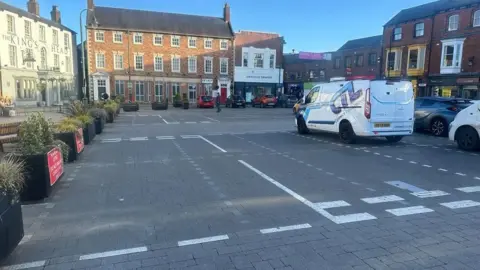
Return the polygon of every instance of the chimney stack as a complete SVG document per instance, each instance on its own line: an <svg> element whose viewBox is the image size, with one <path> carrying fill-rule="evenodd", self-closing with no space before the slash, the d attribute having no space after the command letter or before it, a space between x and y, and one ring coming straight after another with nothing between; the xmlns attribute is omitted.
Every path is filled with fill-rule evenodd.
<svg viewBox="0 0 480 270"><path fill-rule="evenodd" d="M87 8L91 10L94 9L94 0L86 0L88 1L87 4Z"/></svg>
<svg viewBox="0 0 480 270"><path fill-rule="evenodd" d="M230 7L228 3L225 3L224 9L224 13L223 18L225 22L230 22Z"/></svg>
<svg viewBox="0 0 480 270"><path fill-rule="evenodd" d="M35 0L29 0L27 3L27 8L28 12L33 14L37 16L39 16L39 3Z"/></svg>
<svg viewBox="0 0 480 270"><path fill-rule="evenodd" d="M61 24L61 20L60 11L58 10L58 6L54 5L52 8L52 10L50 14L51 14L51 20L56 22L60 24Z"/></svg>

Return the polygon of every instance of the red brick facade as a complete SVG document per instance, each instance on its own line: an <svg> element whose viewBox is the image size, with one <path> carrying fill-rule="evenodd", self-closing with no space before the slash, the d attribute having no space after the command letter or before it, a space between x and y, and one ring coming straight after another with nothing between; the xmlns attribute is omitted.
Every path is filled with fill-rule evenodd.
<svg viewBox="0 0 480 270"><path fill-rule="evenodd" d="M235 65L240 66L242 65L242 47L267 48L271 49L276 50L276 62L277 66L283 66L283 50L284 40L280 35L272 33L268 33L248 31L240 31L235 34Z"/></svg>
<svg viewBox="0 0 480 270"><path fill-rule="evenodd" d="M327 71L329 78L336 77L356 78L365 77L374 79L379 75L381 51L381 46L380 44L376 47L370 47L345 50L339 50L332 55L331 70ZM350 67L346 63L350 61Z"/></svg>

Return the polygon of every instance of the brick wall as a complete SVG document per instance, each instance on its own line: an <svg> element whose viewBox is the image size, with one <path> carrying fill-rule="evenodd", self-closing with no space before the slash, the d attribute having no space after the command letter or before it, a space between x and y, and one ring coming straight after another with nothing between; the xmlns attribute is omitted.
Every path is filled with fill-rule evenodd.
<svg viewBox="0 0 480 270"><path fill-rule="evenodd" d="M276 61L277 65L282 66L283 64L283 46L284 42L282 37L280 35L272 33L267 33L247 31L241 31L235 34L235 65L240 66L242 65L242 47L267 48L276 50Z"/></svg>
<svg viewBox="0 0 480 270"><path fill-rule="evenodd" d="M328 77L340 77L363 76L375 76L379 75L379 70L380 64L377 60L374 65L369 65L369 60L370 54L375 54L378 60L381 56L381 45L374 47L361 48L353 50L340 50L332 54L331 68L328 73ZM345 65L345 57L350 57L352 62L352 66L348 74ZM359 55L363 55L363 65L357 65L356 58ZM335 63L336 59L340 59L340 64L339 68L335 67Z"/></svg>

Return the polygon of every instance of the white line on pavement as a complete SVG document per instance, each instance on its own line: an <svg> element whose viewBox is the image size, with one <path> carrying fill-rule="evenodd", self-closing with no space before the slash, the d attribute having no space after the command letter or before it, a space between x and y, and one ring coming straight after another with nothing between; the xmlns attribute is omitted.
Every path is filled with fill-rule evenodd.
<svg viewBox="0 0 480 270"><path fill-rule="evenodd" d="M417 162L413 161L408 162L412 164L417 164Z"/></svg>
<svg viewBox="0 0 480 270"><path fill-rule="evenodd" d="M200 138L200 135L181 135L181 138L186 139L196 139Z"/></svg>
<svg viewBox="0 0 480 270"><path fill-rule="evenodd" d="M412 195L421 198L427 198L443 196L449 195L449 193L439 190L434 190L432 191L426 191L414 192L410 194Z"/></svg>
<svg viewBox="0 0 480 270"><path fill-rule="evenodd" d="M440 171L447 172L448 170L441 168L437 169Z"/></svg>
<svg viewBox="0 0 480 270"><path fill-rule="evenodd" d="M162 119L162 116L161 115L157 115L158 117Z"/></svg>
<svg viewBox="0 0 480 270"><path fill-rule="evenodd" d="M340 201L336 201L324 202L315 203L315 206L322 209L327 209L332 208L343 207L350 206L350 204L345 201L341 200Z"/></svg>
<svg viewBox="0 0 480 270"><path fill-rule="evenodd" d="M116 250L98 253L94 253L80 256L79 260L88 260L100 258L116 256L121 255L136 253L144 252L148 251L148 247L142 246L144 247L140 247L127 249Z"/></svg>
<svg viewBox="0 0 480 270"><path fill-rule="evenodd" d="M228 235L217 235L219 236L207 237L203 238L195 239L180 241L178 242L178 246L182 246L198 244L204 243L218 241L227 240L229 239Z"/></svg>
<svg viewBox="0 0 480 270"><path fill-rule="evenodd" d="M199 123L207 124L211 123L211 121L202 121Z"/></svg>
<svg viewBox="0 0 480 270"><path fill-rule="evenodd" d="M388 195L386 196L374 197L366 198L362 198L361 200L367 203L372 204L383 203L388 202L401 201L405 199L395 195Z"/></svg>
<svg viewBox="0 0 480 270"><path fill-rule="evenodd" d="M392 158L392 156L386 155L383 156L387 158Z"/></svg>
<svg viewBox="0 0 480 270"><path fill-rule="evenodd" d="M457 172L457 173L454 174L461 176L466 176L466 174Z"/></svg>
<svg viewBox="0 0 480 270"><path fill-rule="evenodd" d="M209 140L203 137L204 136L199 136L199 138L203 140L213 146L219 150L224 153L228 152L227 151L215 144Z"/></svg>
<svg viewBox="0 0 480 270"><path fill-rule="evenodd" d="M163 120L165 124L171 124L163 118L161 119Z"/></svg>
<svg viewBox="0 0 480 270"><path fill-rule="evenodd" d="M396 158L397 160L402 161L404 159L400 158Z"/></svg>
<svg viewBox="0 0 480 270"><path fill-rule="evenodd" d="M401 216L417 214L423 213L434 212L434 210L427 208L423 206L415 206L411 207L399 208L394 209L390 209L384 210L396 216Z"/></svg>
<svg viewBox="0 0 480 270"><path fill-rule="evenodd" d="M421 166L428 168L431 168L432 166L424 164L424 165Z"/></svg>
<svg viewBox="0 0 480 270"><path fill-rule="evenodd" d="M24 235L24 236L20 242L19 245L21 245L29 241L32 237L32 235L30 234L26 235Z"/></svg>
<svg viewBox="0 0 480 270"><path fill-rule="evenodd" d="M102 139L101 142L104 143L115 142L119 142L123 139L119 138L114 138L110 139Z"/></svg>
<svg viewBox="0 0 480 270"><path fill-rule="evenodd" d="M159 140L172 140L176 138L173 136L157 136L155 137Z"/></svg>
<svg viewBox="0 0 480 270"><path fill-rule="evenodd" d="M259 231L263 234L267 234L280 232L287 231L305 229L313 227L310 224L306 223L305 224L301 224L288 226L279 227L275 228L262 229Z"/></svg>
<svg viewBox="0 0 480 270"><path fill-rule="evenodd" d="M178 122L168 122L168 124L181 124Z"/></svg>
<svg viewBox="0 0 480 270"><path fill-rule="evenodd" d="M148 139L148 137L134 137L129 139L131 140L129 141L147 141Z"/></svg>
<svg viewBox="0 0 480 270"><path fill-rule="evenodd" d="M196 124L196 122L185 122L185 124Z"/></svg>
<svg viewBox="0 0 480 270"><path fill-rule="evenodd" d="M480 177L474 177L475 180L480 180Z"/></svg>
<svg viewBox="0 0 480 270"><path fill-rule="evenodd" d="M467 193L480 192L480 186L472 186L468 187L456 188L457 190Z"/></svg>
<svg viewBox="0 0 480 270"><path fill-rule="evenodd" d="M218 122L220 121L206 116L202 116L212 121Z"/></svg>
<svg viewBox="0 0 480 270"><path fill-rule="evenodd" d="M12 265L8 266L0 267L0 270L16 270L32 268L37 267L43 267L46 263L46 261L44 260L42 261L38 261L27 263Z"/></svg>
<svg viewBox="0 0 480 270"><path fill-rule="evenodd" d="M466 208L471 207L480 206L480 203L475 201L469 200L465 200L461 201L457 201L445 203L440 203L440 205L444 206L451 209L455 209Z"/></svg>

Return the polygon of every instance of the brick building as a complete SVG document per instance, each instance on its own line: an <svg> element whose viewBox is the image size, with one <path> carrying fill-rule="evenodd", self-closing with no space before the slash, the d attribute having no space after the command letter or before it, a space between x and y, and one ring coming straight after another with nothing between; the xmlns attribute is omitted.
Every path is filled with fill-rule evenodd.
<svg viewBox="0 0 480 270"><path fill-rule="evenodd" d="M245 98L247 103L251 101L252 97L259 95L271 94L274 95L281 91L283 84L283 51L284 39L279 34L249 31L240 31L235 34L235 93L241 95Z"/></svg>
<svg viewBox="0 0 480 270"><path fill-rule="evenodd" d="M206 93L211 94L218 90L223 100L227 97L233 84L234 60L234 35L230 20L230 6L225 4L222 18L168 13L94 6L93 0L88 0L89 13L87 20L87 49L90 99L97 100L105 92L114 95L124 95L127 99L143 102L149 102L166 98L170 101L177 94L186 94L191 102L196 102L197 96Z"/></svg>
<svg viewBox="0 0 480 270"><path fill-rule="evenodd" d="M329 52L325 53L313 53L303 52L295 53L293 52L288 54L284 54L284 94L294 94L299 91L309 90L317 83L324 82L328 82L331 77L332 63L332 53Z"/></svg>
<svg viewBox="0 0 480 270"><path fill-rule="evenodd" d="M380 76L380 59L382 48L382 35L377 36L367 37L348 41L333 54L332 65L328 73L330 77L344 77L348 80L359 79L361 78L366 79L374 79Z"/></svg>
<svg viewBox="0 0 480 270"><path fill-rule="evenodd" d="M409 78L415 86L417 95L422 96L428 95L457 96L479 99L480 97L478 90L480 74L480 65L474 60L480 58L479 38L480 22L479 0L440 0L403 10L385 24L383 37L384 51L383 71L385 76L395 78Z"/></svg>

